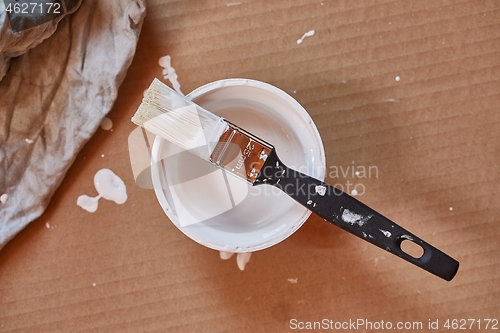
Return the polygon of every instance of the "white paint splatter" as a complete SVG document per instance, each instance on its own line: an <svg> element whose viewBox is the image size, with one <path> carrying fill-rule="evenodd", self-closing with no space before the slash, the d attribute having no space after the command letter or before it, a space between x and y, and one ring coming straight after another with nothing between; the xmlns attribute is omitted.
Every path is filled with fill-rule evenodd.
<svg viewBox="0 0 500 333"><path fill-rule="evenodd" d="M159 60L159 65L164 68L162 72L164 79L168 79L171 83L173 87L179 94L184 95L180 89L181 85L178 81L178 75L177 75L175 70L171 65L171 56L167 55L162 57Z"/></svg>
<svg viewBox="0 0 500 333"><path fill-rule="evenodd" d="M290 283L294 284L297 284L298 282L298 278L289 278L287 279Z"/></svg>
<svg viewBox="0 0 500 333"><path fill-rule="evenodd" d="M309 205L313 204L312 203L312 200L308 200L307 203Z"/></svg>
<svg viewBox="0 0 500 333"><path fill-rule="evenodd" d="M234 2L232 3L228 3L226 6L228 7L240 5L243 3L241 2Z"/></svg>
<svg viewBox="0 0 500 333"><path fill-rule="evenodd" d="M357 170L355 173L356 176L359 176L360 174L359 170L358 172Z"/></svg>
<svg viewBox="0 0 500 333"><path fill-rule="evenodd" d="M401 78L399 77L401 76L396 76L395 79L398 83L399 82Z"/></svg>
<svg viewBox="0 0 500 333"><path fill-rule="evenodd" d="M101 196L99 195L95 197L90 197L86 195L82 195L78 197L77 201L77 205L81 207L85 210L91 213L95 212L97 210L98 206L98 200L99 200Z"/></svg>
<svg viewBox="0 0 500 333"><path fill-rule="evenodd" d="M401 238L406 239L412 241L413 241L413 238L411 236L407 235L402 235Z"/></svg>
<svg viewBox="0 0 500 333"><path fill-rule="evenodd" d="M111 119L105 116L101 122L100 126L102 129L107 131L112 129L113 125L113 123Z"/></svg>
<svg viewBox="0 0 500 333"><path fill-rule="evenodd" d="M314 35L315 34L315 30L311 30L305 33L304 34L301 38L297 40L297 44L301 44L306 37L310 37Z"/></svg>
<svg viewBox="0 0 500 333"><path fill-rule="evenodd" d="M237 262L238 268L242 271L244 270L246 265L249 261L251 257L252 252L246 252L244 253L238 253L237 256Z"/></svg>
<svg viewBox="0 0 500 333"><path fill-rule="evenodd" d="M84 195L79 196L77 200L77 205L92 213L96 211L98 207L98 201L101 197L108 200L111 200L118 204L123 204L127 199L126 187L122 179L121 179L109 169L101 169L94 175L94 184L99 195L95 197L91 197Z"/></svg>
<svg viewBox="0 0 500 333"><path fill-rule="evenodd" d="M354 213L347 209L344 209L344 210L341 217L344 222L352 224L352 225L357 224L362 227L373 215L366 216L366 217L362 215Z"/></svg>
<svg viewBox="0 0 500 333"><path fill-rule="evenodd" d="M34 141L28 138L26 138L25 141L26 143L30 144L34 143Z"/></svg>
<svg viewBox="0 0 500 333"><path fill-rule="evenodd" d="M452 211L453 211L453 207L449 207L449 210Z"/></svg>
<svg viewBox="0 0 500 333"><path fill-rule="evenodd" d="M45 225L47 229L50 229L50 225L49 222L45 222L47 223Z"/></svg>
<svg viewBox="0 0 500 333"><path fill-rule="evenodd" d="M356 196L358 193L356 189L354 189L351 191L351 195L353 196Z"/></svg>
<svg viewBox="0 0 500 333"><path fill-rule="evenodd" d="M96 287L96 283L95 282L91 284L93 285L91 286Z"/></svg>
<svg viewBox="0 0 500 333"><path fill-rule="evenodd" d="M0 203L5 204L7 202L8 198L9 197L7 193L5 193L1 195L0 198Z"/></svg>
<svg viewBox="0 0 500 333"><path fill-rule="evenodd" d="M390 237L392 236L391 232L385 230L379 229L386 237Z"/></svg>
<svg viewBox="0 0 500 333"><path fill-rule="evenodd" d="M101 156L103 159L105 155L103 154L101 154Z"/></svg>
<svg viewBox="0 0 500 333"><path fill-rule="evenodd" d="M315 186L315 192L319 194L320 196L324 196L326 193L326 187L321 185L317 186Z"/></svg>

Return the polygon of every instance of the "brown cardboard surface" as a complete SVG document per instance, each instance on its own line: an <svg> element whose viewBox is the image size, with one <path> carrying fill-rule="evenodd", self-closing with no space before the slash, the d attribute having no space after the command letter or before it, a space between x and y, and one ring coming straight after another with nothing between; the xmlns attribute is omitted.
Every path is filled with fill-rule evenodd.
<svg viewBox="0 0 500 333"><path fill-rule="evenodd" d="M377 332L390 321L397 332L397 322L422 322L422 326L407 331L447 331L445 321L472 332L484 330L488 319L500 320L500 268L498 256L500 229L500 172L500 4L497 0L457 1L313 1L186 0L180 1L150 1L135 59L109 116L114 121L113 131L98 130L79 155L42 217L32 223L0 252L0 332L280 332L301 331L293 323L329 320L333 322L366 321L352 332ZM170 54L184 92L218 79L241 77L269 82L294 96L311 115L323 139L328 167L376 166L378 174L369 178L329 174L328 182L346 187L347 181L365 191L358 198L461 262L457 277L448 283L313 216L292 236L277 246L255 253L244 272L239 271L233 258L222 262L217 252L203 247L188 239L166 218L152 191L135 186L128 154L127 137L135 127L130 120L152 78L161 76L158 58ZM110 168L126 182L129 199L123 206L101 200L97 213L89 214L75 204L80 194L96 195L92 177L100 168ZM297 40L310 29L316 32L298 45ZM438 321L439 330L429 330L429 323Z"/></svg>

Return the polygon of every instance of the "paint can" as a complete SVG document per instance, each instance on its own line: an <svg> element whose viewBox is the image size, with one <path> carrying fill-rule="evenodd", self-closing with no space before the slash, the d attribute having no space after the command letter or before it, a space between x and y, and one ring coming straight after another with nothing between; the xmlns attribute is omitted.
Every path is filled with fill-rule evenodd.
<svg viewBox="0 0 500 333"><path fill-rule="evenodd" d="M267 248L281 242L295 232L307 219L311 212L274 187L266 185L253 187L191 154L156 136L152 150L151 176L157 198L166 215L177 228L191 239L209 248L229 252L251 252ZM318 130L306 110L292 97L278 88L260 81L245 79L228 79L209 83L195 90L186 96L208 110L247 130L275 146L282 161L288 166L323 181L326 169L324 149Z"/></svg>

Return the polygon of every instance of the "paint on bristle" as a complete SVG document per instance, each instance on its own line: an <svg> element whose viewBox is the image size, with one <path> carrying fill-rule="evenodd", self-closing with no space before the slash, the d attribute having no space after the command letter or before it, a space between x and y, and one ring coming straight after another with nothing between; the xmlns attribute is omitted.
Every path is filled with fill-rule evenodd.
<svg viewBox="0 0 500 333"><path fill-rule="evenodd" d="M148 90L147 96L143 100L132 120L135 124L144 128L148 131L169 141L186 150L190 150L207 161L211 153L211 149L208 144L212 142L218 142L220 137L228 128L228 126L224 119L217 116L209 112L198 106L163 83L155 78Z"/></svg>

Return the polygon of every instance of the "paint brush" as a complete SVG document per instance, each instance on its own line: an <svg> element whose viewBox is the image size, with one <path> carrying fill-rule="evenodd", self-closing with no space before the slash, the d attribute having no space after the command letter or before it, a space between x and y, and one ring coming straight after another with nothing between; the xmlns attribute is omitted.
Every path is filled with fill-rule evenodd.
<svg viewBox="0 0 500 333"><path fill-rule="evenodd" d="M287 167L279 158L275 148L269 143L220 117L216 116L170 88L155 78L132 120L136 124L194 154L254 186L263 185L277 187L293 199L325 220L435 275L449 281L455 276L459 266L457 261L351 196L324 182ZM404 251L400 245L404 242L412 242L424 252L420 255L412 255Z"/></svg>

